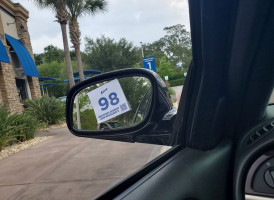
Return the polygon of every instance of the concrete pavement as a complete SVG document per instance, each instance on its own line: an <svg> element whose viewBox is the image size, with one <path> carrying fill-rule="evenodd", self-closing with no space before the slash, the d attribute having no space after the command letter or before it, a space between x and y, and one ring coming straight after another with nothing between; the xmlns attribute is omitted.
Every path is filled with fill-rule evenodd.
<svg viewBox="0 0 274 200"><path fill-rule="evenodd" d="M178 109L179 104L180 100L183 87L183 85L179 86L171 87L176 93L176 97L177 101L174 103L173 102L173 107L177 109Z"/></svg>
<svg viewBox="0 0 274 200"><path fill-rule="evenodd" d="M182 93L183 85L179 86L171 87L176 93L177 94L181 94Z"/></svg>
<svg viewBox="0 0 274 200"><path fill-rule="evenodd" d="M91 199L98 195L116 183L125 178L154 158L165 148L157 145L143 144L134 144L110 141L74 137L66 128L52 129L47 133L40 134L42 135L52 135L53 137L41 143L13 155L0 161L0 200L28 200L37 199L41 200L46 199L56 200L65 199L75 199L79 200L84 199Z"/></svg>

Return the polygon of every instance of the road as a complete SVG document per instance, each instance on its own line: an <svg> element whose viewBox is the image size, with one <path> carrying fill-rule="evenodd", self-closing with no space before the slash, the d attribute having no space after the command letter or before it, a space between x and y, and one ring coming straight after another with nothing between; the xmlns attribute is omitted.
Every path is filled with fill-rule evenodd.
<svg viewBox="0 0 274 200"><path fill-rule="evenodd" d="M61 128L57 129L53 129L46 133L39 135L52 135L53 137L41 143L13 155L0 161L0 188L1 200L28 200L33 199L46 200L75 199L79 200L84 199L92 199L104 191L108 188L126 177L160 154L165 148L157 145L143 144L134 144L110 141L81 138L73 136L66 128Z"/></svg>

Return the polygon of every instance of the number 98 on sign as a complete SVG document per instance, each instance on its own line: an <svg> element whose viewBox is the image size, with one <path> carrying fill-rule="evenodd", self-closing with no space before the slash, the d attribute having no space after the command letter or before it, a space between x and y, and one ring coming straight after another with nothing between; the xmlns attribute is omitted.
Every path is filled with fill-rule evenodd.
<svg viewBox="0 0 274 200"><path fill-rule="evenodd" d="M119 102L119 98L117 97L117 93L113 92L110 94L109 95L109 101L108 100L107 98L103 97L99 99L99 102L98 102L101 107L102 112L103 111L108 109L109 105L109 102L110 102L111 105L113 106L118 104Z"/></svg>
<svg viewBox="0 0 274 200"><path fill-rule="evenodd" d="M116 79L114 80L109 82L88 93L89 98L94 109L95 115L98 123L100 123L111 119L115 117L131 110L127 100L118 80Z"/></svg>

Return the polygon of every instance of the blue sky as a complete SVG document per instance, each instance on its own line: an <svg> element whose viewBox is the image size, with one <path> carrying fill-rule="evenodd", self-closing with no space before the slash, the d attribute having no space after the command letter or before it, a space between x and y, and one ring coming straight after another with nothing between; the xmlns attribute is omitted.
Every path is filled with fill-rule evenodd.
<svg viewBox="0 0 274 200"><path fill-rule="evenodd" d="M158 39L164 35L163 28L169 26L177 24L184 24L189 31L189 16L187 0L109 0L108 12L92 16L85 16L79 19L80 27L82 34L82 41L81 50L84 50L84 37L88 36L94 39L103 35L119 40L120 38L124 37L136 45L140 45L140 42L146 43L150 43ZM55 20L53 12L47 9L42 10L32 3L31 0L13 0L14 2L18 2L26 8L30 13L30 17L28 22L34 53L42 53L45 46L52 44L61 48L63 47L60 25L53 20Z"/></svg>

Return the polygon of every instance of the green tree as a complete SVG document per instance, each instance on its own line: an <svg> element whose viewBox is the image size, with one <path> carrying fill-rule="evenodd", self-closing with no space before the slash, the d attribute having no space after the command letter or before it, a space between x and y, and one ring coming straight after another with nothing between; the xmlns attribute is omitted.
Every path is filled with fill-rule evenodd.
<svg viewBox="0 0 274 200"><path fill-rule="evenodd" d="M164 77L167 76L169 77L169 80L174 74L175 73L176 73L174 69L174 67L172 67L172 63L168 61L167 61L165 56L163 56L160 60L160 64L158 68L157 67L157 72L160 77L164 80Z"/></svg>
<svg viewBox="0 0 274 200"><path fill-rule="evenodd" d="M61 27L62 34L64 47L64 52L65 56L67 73L70 87L71 87L75 84L73 75L72 68L71 59L69 49L67 34L66 26L68 21L70 17L68 13L66 8L66 4L67 0L31 0L34 1L39 7L43 8L48 7L46 8L50 8L55 12L57 20Z"/></svg>
<svg viewBox="0 0 274 200"><path fill-rule="evenodd" d="M63 66L64 63L60 63L56 61L51 61L53 62L45 63L44 63L38 66L37 67L39 74L40 77L46 77L57 78L61 78L61 74Z"/></svg>
<svg viewBox="0 0 274 200"><path fill-rule="evenodd" d="M44 62L43 58L44 60L43 55L44 54L34 54L34 58L36 66L37 66L43 63Z"/></svg>
<svg viewBox="0 0 274 200"><path fill-rule="evenodd" d="M94 15L100 12L102 12L106 11L107 6L107 2L104 0L76 0L78 1L72 0L67 0L67 5L70 17L69 24L69 28L70 38L75 50L76 57L77 61L77 65L79 73L80 79L82 81L84 80L84 76L83 71L81 54L80 49L81 39L80 41L81 32L79 27L78 18L83 16L86 14Z"/></svg>
<svg viewBox="0 0 274 200"><path fill-rule="evenodd" d="M63 50L58 48L58 47L51 45L49 45L44 48L44 53L38 54L34 54L35 60L35 62L37 66L41 64L46 62L47 63L54 61L56 61L60 63L64 61L65 57L64 56L64 52ZM70 52L70 56L72 61L76 61L76 55L74 50L73 50L71 51ZM83 54L83 52L80 53Z"/></svg>
<svg viewBox="0 0 274 200"><path fill-rule="evenodd" d="M65 62L64 61L60 63L56 61L53 61L48 63L46 62L45 62L38 66L37 67L40 77L48 77L60 79L60 81L55 81L51 80L47 81L42 81L40 82L41 84L46 83L58 83L58 85L46 86L43 88L48 91L50 97L51 96L59 97L62 96L66 96L69 89L68 84L67 82L64 82L64 79L67 79L66 66ZM73 71L77 71L77 65L76 61L72 61L72 65ZM84 64L84 68L86 67Z"/></svg>
<svg viewBox="0 0 274 200"><path fill-rule="evenodd" d="M65 65L64 61L61 63L60 63L56 61L51 61L53 62L46 63L46 62L38 66L37 67L40 77L49 77L53 78L64 79L66 76L66 74L64 74L65 70ZM49 83L58 83L58 85L46 86L43 89L48 91L49 95L52 96L58 97L63 96L65 96L68 91L68 84L62 80L60 81L54 81L50 80L48 81L41 81L40 84Z"/></svg>
<svg viewBox="0 0 274 200"><path fill-rule="evenodd" d="M43 62L50 62L55 61L59 62L59 63L64 61L64 52L60 49L57 47L52 45L48 45L48 46L44 48L44 54L42 55L43 59Z"/></svg>
<svg viewBox="0 0 274 200"><path fill-rule="evenodd" d="M129 42L124 38L121 39L117 42L105 36L101 36L101 37L94 40L88 37L84 38L86 42L85 51L87 55L86 58L86 63L89 63L88 68L92 69L101 70L102 72L106 72L115 70L119 69L130 68L140 66L139 61L140 63L141 57L140 52L138 48L133 46L133 43Z"/></svg>
<svg viewBox="0 0 274 200"><path fill-rule="evenodd" d="M152 43L144 44L144 52L145 56L153 56L155 57L156 67L160 67L160 61L163 56L166 56L166 59L170 62L171 62L176 71L180 71L183 69L187 69L191 61L192 57L191 43L190 36L189 32L185 29L184 25L177 24L179 25L177 25L172 26L163 28L166 32L165 36L156 41Z"/></svg>
<svg viewBox="0 0 274 200"><path fill-rule="evenodd" d="M164 28L164 30L168 33L163 37L164 43L165 41L164 51L166 54L169 61L170 61L176 66L184 68L188 68L189 65L191 61L192 56L191 45L191 41L189 32L186 30L184 25L178 24L176 25Z"/></svg>
<svg viewBox="0 0 274 200"><path fill-rule="evenodd" d="M164 39L160 39L156 41L150 44L151 43L145 44L143 45L144 51L144 53L146 57L149 56L154 56L155 60L156 67L159 67L161 58L167 55L165 54L164 50L165 42L162 40Z"/></svg>

